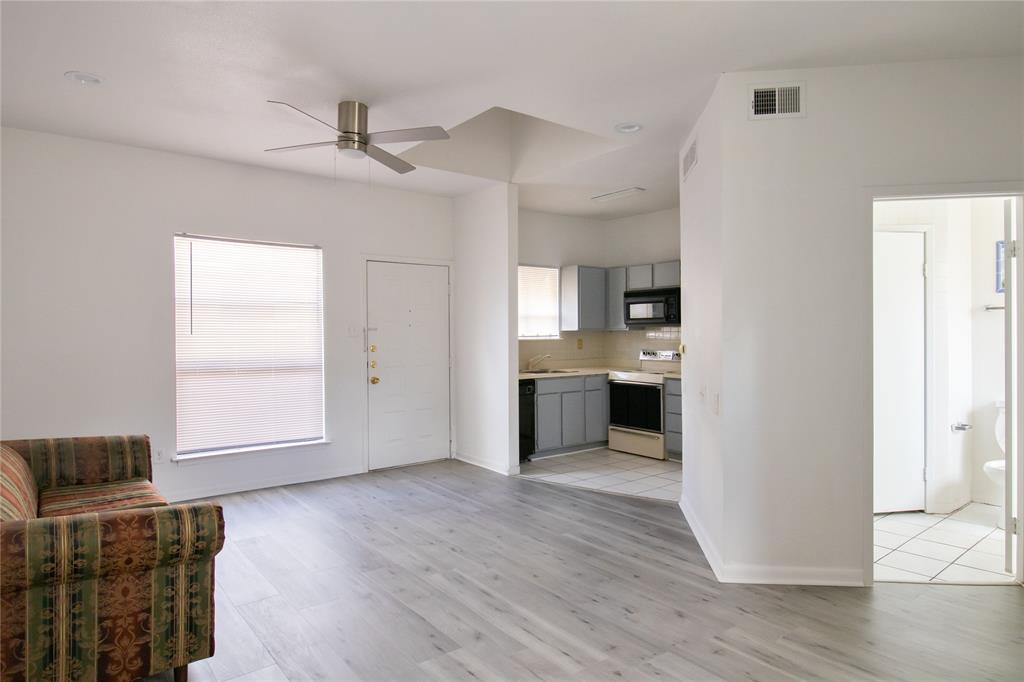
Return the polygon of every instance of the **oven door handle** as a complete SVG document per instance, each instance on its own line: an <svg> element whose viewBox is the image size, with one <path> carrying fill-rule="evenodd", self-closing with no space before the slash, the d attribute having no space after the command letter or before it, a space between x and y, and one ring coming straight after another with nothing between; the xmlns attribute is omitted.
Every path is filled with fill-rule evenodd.
<svg viewBox="0 0 1024 682"><path fill-rule="evenodd" d="M648 382L636 381L623 380L613 379L614 380L609 380L608 384L617 384L636 385L654 388L661 390L663 389L663 384L656 384Z"/></svg>
<svg viewBox="0 0 1024 682"><path fill-rule="evenodd" d="M657 439L662 437L662 434L658 433L648 432L614 426L609 426L609 430L612 430L625 433Z"/></svg>

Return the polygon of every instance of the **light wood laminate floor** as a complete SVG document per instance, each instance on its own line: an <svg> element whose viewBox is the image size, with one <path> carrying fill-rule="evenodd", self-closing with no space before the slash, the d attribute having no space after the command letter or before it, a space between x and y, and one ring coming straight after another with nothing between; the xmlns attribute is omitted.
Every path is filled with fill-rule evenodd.
<svg viewBox="0 0 1024 682"><path fill-rule="evenodd" d="M191 680L363 679L368 680L791 680L796 679L975 680L1019 679L1024 666L1024 590L1017 587L945 586L884 584L871 588L812 588L726 585L717 583L677 505L505 477L459 462L446 462L220 497L226 514L227 546L217 558L217 655L189 666Z"/></svg>

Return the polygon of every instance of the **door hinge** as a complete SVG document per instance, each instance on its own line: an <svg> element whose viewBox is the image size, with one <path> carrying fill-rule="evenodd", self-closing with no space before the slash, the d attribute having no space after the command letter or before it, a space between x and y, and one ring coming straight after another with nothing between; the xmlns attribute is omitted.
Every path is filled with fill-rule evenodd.
<svg viewBox="0 0 1024 682"><path fill-rule="evenodd" d="M927 262L926 262L922 264L922 276L925 278L929 277L928 276L928 266Z"/></svg>
<svg viewBox="0 0 1024 682"><path fill-rule="evenodd" d="M922 480L923 482L927 482L927 469L923 467L922 472Z"/></svg>
<svg viewBox="0 0 1024 682"><path fill-rule="evenodd" d="M1022 527L1021 521L1018 518L1014 517L1011 520L1011 528L1012 534L1017 535L1021 535Z"/></svg>
<svg viewBox="0 0 1024 682"><path fill-rule="evenodd" d="M1018 244L1017 240L1011 240L1006 249L1006 255L1011 258L1014 258L1018 256Z"/></svg>

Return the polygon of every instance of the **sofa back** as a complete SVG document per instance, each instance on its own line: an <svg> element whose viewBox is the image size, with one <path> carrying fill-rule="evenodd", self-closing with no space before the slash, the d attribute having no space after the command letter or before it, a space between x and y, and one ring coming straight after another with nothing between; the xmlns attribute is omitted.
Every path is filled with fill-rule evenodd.
<svg viewBox="0 0 1024 682"><path fill-rule="evenodd" d="M38 514L38 494L37 485L28 463L17 451L5 445L0 445L0 521L20 520L36 518Z"/></svg>
<svg viewBox="0 0 1024 682"><path fill-rule="evenodd" d="M0 443L12 449L28 462L39 490L55 487L141 478L152 480L149 437L144 435L120 435L87 437L10 440Z"/></svg>

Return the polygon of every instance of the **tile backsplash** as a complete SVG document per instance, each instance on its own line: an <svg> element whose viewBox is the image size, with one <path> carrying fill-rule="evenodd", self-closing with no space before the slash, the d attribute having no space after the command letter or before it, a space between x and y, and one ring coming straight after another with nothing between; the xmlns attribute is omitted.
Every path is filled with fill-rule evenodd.
<svg viewBox="0 0 1024 682"><path fill-rule="evenodd" d="M525 369L530 358L540 355L551 354L551 358L544 361L540 366L552 369L595 366L635 368L640 366L639 355L641 349L666 350L677 350L680 343L680 329L676 327L651 328L637 330L564 332L561 339L519 340L519 369ZM678 370L679 362L644 362L642 367L650 369Z"/></svg>

